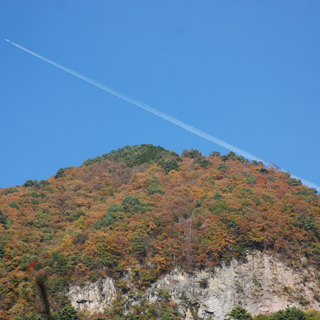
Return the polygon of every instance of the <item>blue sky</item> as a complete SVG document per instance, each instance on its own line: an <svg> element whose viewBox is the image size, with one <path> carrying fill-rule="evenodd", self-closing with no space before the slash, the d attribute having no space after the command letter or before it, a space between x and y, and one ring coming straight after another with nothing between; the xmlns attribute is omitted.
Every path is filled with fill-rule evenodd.
<svg viewBox="0 0 320 320"><path fill-rule="evenodd" d="M320 89L320 1L291 1L242 0L218 1L188 0L136 1L31 0L27 1L3 0L0 4L0 34L3 40L0 44L0 136L0 188L23 184L28 179L47 179L60 168L80 164L85 160L123 146L150 143L181 153L183 149L199 149L204 155L216 149L225 155L229 151L172 124L52 66L9 44L5 38L179 119L184 122L265 160L270 161L304 179L320 185L319 149Z"/></svg>

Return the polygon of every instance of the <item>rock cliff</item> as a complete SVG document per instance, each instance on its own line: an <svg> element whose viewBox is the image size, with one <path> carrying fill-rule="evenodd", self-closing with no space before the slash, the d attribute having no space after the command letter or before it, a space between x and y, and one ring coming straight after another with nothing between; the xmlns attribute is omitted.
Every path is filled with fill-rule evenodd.
<svg viewBox="0 0 320 320"><path fill-rule="evenodd" d="M77 311L81 311L85 310L94 313L103 313L104 310L109 307L112 301L116 296L116 290L113 279L108 278L98 281L94 283L88 283L84 287L76 286L71 286L67 295L72 305Z"/></svg>
<svg viewBox="0 0 320 320"><path fill-rule="evenodd" d="M319 282L316 271L311 267L300 268L300 270L289 267L282 262L271 256L257 252L247 256L247 260L241 263L235 260L231 261L230 265L224 265L211 271L205 271L189 274L176 270L160 279L150 288L145 293L146 298L151 302L159 301L161 297L158 293L162 289L169 293L173 302L178 303L180 312L188 320L192 320L198 317L203 318L211 317L216 320L223 320L226 314L231 311L233 307L240 305L246 308L251 314L268 313L294 306L302 309L311 308L320 311L320 302ZM78 310L87 310L91 312L101 312L110 305L111 301L116 297L117 292L113 280L107 278L100 283L89 284L83 288L76 286L71 287L68 295L73 306Z"/></svg>

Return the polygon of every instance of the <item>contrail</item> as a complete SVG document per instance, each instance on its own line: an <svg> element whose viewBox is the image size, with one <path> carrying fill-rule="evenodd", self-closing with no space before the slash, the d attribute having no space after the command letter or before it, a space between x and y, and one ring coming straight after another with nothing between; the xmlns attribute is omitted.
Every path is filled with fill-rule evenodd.
<svg viewBox="0 0 320 320"><path fill-rule="evenodd" d="M195 128L175 118L139 101L120 92L108 87L105 85L91 79L63 66L40 55L17 44L7 39L4 39L8 42L14 46L29 53L34 56L42 60L47 62L52 65L65 71L110 93L141 108L178 126L203 138L223 147L240 155L250 160L254 160L262 162L265 166L269 167L273 167L272 164L249 153L236 147L221 140L213 136ZM313 183L307 181L296 176L292 175L293 177L302 181L306 186L317 189L320 192L320 187ZM280 168L280 170L285 171L284 169Z"/></svg>

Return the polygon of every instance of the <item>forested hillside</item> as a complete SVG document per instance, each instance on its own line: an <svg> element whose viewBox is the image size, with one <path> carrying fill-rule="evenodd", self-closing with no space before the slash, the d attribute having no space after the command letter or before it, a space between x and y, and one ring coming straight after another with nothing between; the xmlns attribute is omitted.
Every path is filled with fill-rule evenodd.
<svg viewBox="0 0 320 320"><path fill-rule="evenodd" d="M76 283L81 286L87 281L93 282L107 276L115 279L116 286L126 294L136 291L143 292L162 275L178 267L188 272L218 267L222 262L228 264L232 258L245 259L247 251L256 250L275 253L280 258L296 268L304 268L301 257L316 267L320 264L320 205L319 196L314 189L303 186L299 180L291 178L289 173L280 172L273 168L266 168L260 163L252 163L232 153L221 156L217 151L206 157L196 150L185 150L180 156L174 152L150 145L122 148L84 162L82 166L62 168L51 178L39 181L29 180L22 186L0 189L0 319L12 319L33 313L39 313L43 308L35 281L41 275L46 277L46 285L52 310L58 312L68 303L65 294L69 284ZM164 298L166 304L160 305L156 314L150 306L135 311L136 319L155 319L164 314L173 318L180 318L174 305ZM120 317L124 308L120 300L106 317L113 318ZM132 287L128 287L123 279L130 267L132 274Z"/></svg>

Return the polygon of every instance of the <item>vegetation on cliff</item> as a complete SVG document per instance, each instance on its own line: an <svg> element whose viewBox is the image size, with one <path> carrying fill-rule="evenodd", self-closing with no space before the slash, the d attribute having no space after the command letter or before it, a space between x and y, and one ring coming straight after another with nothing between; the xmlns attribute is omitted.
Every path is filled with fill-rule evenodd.
<svg viewBox="0 0 320 320"><path fill-rule="evenodd" d="M302 267L300 257L306 257L309 264L320 265L320 200L314 189L303 186L301 182L274 168L264 168L262 164L256 162L252 163L232 153L222 156L215 151L207 158L196 150L185 150L180 157L174 152L150 145L128 146L96 158L86 160L81 167L60 168L56 175L44 181L29 180L21 187L0 189L0 319L8 319L41 310L41 302L35 284L35 278L44 273L47 277L47 288L52 309L58 312L68 302L65 295L69 282L95 281L102 277L113 277L124 294L138 289L143 291L153 283L163 274L177 267L190 271L218 266L222 261L229 262L231 258L244 259L248 249L272 252L285 259L294 267ZM128 287L122 278L130 267L132 272L132 287Z"/></svg>

